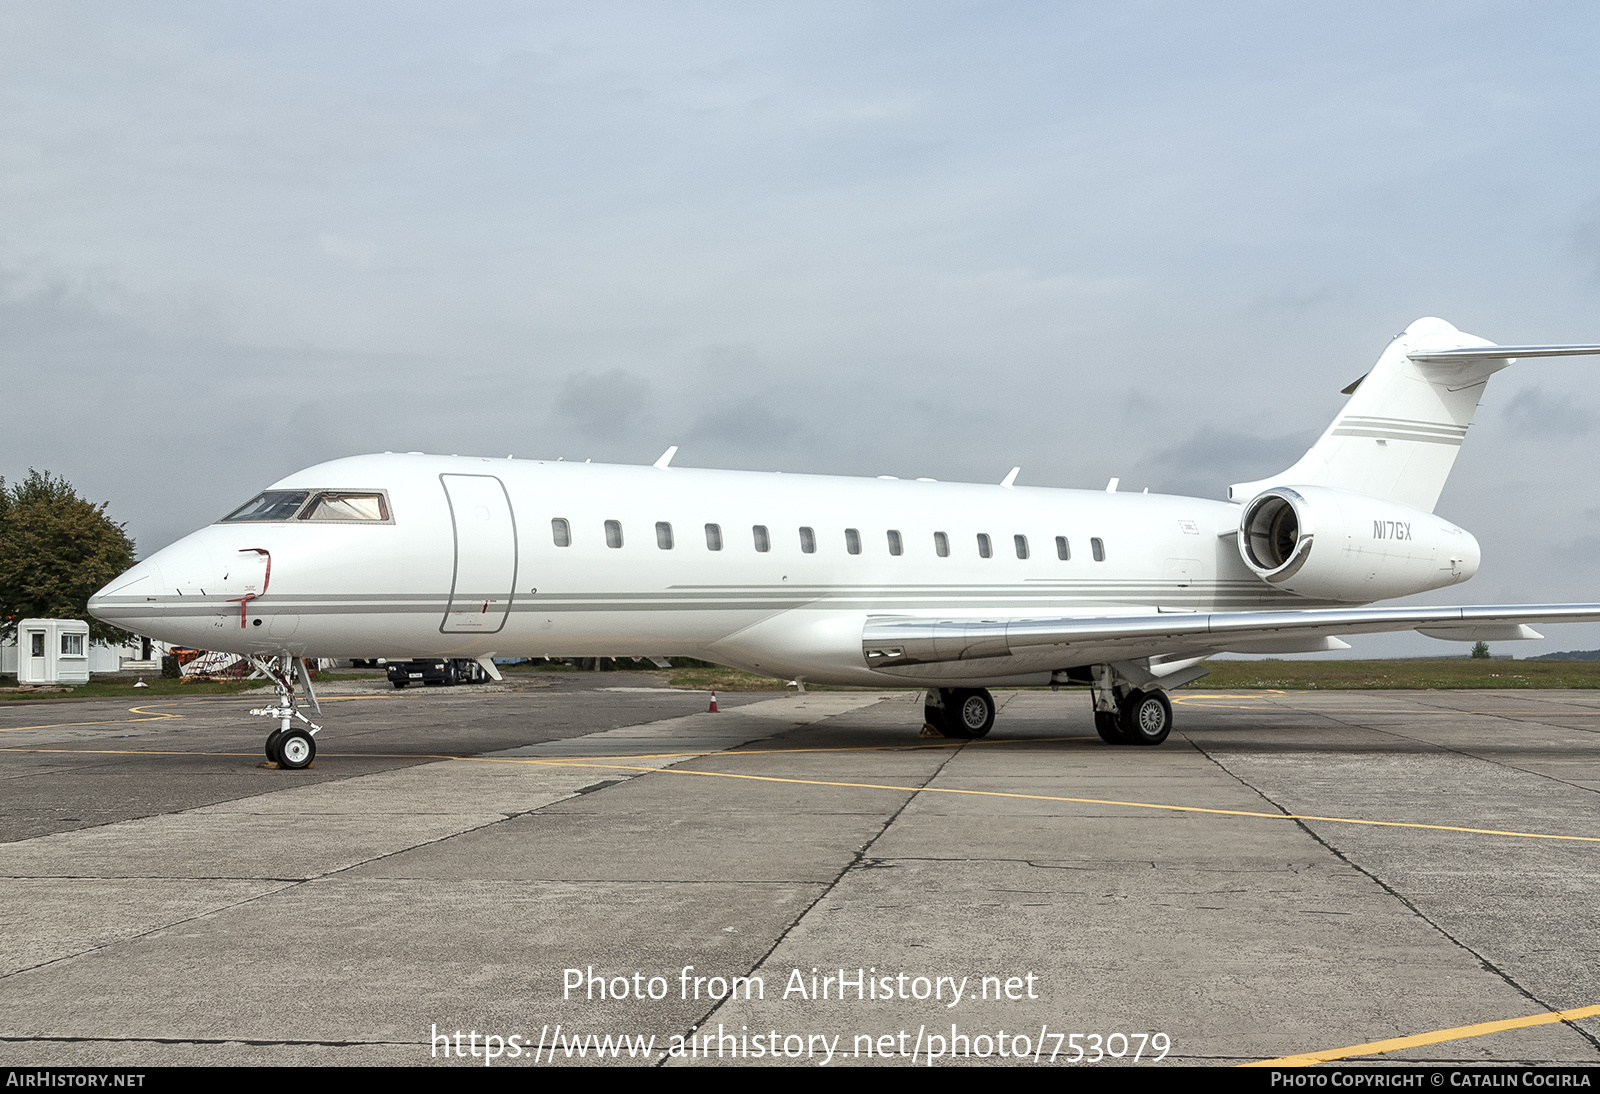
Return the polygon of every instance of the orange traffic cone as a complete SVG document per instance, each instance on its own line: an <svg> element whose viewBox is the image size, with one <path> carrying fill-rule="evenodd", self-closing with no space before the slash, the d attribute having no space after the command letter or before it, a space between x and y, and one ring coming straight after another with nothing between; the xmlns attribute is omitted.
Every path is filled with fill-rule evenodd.
<svg viewBox="0 0 1600 1094"><path fill-rule="evenodd" d="M710 703L708 713L718 713L719 711L716 695L714 689L711 693Z"/></svg>

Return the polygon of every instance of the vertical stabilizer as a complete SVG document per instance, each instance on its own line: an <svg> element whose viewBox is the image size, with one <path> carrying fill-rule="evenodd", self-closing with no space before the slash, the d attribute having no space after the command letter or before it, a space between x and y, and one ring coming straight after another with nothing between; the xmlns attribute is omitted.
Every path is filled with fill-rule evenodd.
<svg viewBox="0 0 1600 1094"><path fill-rule="evenodd" d="M1445 484L1491 374L1506 366L1519 349L1531 355L1552 355L1554 347L1496 347L1485 339L1463 333L1442 319L1424 318L1413 323L1388 346L1370 373L1357 383L1345 407L1310 450L1294 466L1271 478L1230 486L1229 499L1244 502L1270 486L1324 486L1381 498L1431 513ZM1594 347L1562 347L1567 352L1594 352Z"/></svg>

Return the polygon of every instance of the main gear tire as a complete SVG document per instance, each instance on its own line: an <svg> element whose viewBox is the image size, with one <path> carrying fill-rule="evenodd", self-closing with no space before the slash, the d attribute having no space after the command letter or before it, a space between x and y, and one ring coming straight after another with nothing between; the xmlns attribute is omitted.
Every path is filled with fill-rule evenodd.
<svg viewBox="0 0 1600 1094"><path fill-rule="evenodd" d="M961 689L956 691L952 698L946 700L946 708L950 713L949 721L956 726L958 736L968 738L981 738L987 735L993 727L997 710L993 695L986 689Z"/></svg>
<svg viewBox="0 0 1600 1094"><path fill-rule="evenodd" d="M1113 712L1093 711L1095 727L1099 736L1105 743L1113 745L1121 745L1125 743L1118 714Z"/></svg>
<svg viewBox="0 0 1600 1094"><path fill-rule="evenodd" d="M1122 735L1127 744L1152 746L1161 744L1170 735L1173 719L1171 703L1163 690L1157 688L1131 692L1122 702L1119 720Z"/></svg>

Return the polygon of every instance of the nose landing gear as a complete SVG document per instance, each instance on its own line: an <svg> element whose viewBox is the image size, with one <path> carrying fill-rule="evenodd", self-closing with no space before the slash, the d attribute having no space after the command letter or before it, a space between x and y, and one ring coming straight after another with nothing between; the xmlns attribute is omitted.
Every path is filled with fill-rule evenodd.
<svg viewBox="0 0 1600 1094"><path fill-rule="evenodd" d="M268 761L286 769L298 770L311 766L316 754L315 734L323 727L312 722L296 708L290 662L304 687L312 712L320 715L321 711L304 660L285 655L267 662L251 657L251 662L274 682L277 698L277 705L250 710L252 715L278 719L279 724L267 737L264 750ZM296 719L307 728L295 725Z"/></svg>

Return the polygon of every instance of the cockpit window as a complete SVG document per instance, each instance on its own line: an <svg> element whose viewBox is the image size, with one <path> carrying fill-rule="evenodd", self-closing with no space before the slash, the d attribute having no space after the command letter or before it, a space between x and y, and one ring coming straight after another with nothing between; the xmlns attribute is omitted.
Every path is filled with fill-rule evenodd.
<svg viewBox="0 0 1600 1094"><path fill-rule="evenodd" d="M311 491L306 490L264 492L222 520L226 523L253 522L288 522L296 519L315 522L333 522L392 523L387 497L382 491L340 490Z"/></svg>
<svg viewBox="0 0 1600 1094"><path fill-rule="evenodd" d="M340 492L328 491L318 495L298 519L325 522L387 522L389 518L386 500L380 492Z"/></svg>
<svg viewBox="0 0 1600 1094"><path fill-rule="evenodd" d="M309 491L266 491L227 516L221 522L259 522L286 521L291 520L309 496Z"/></svg>

